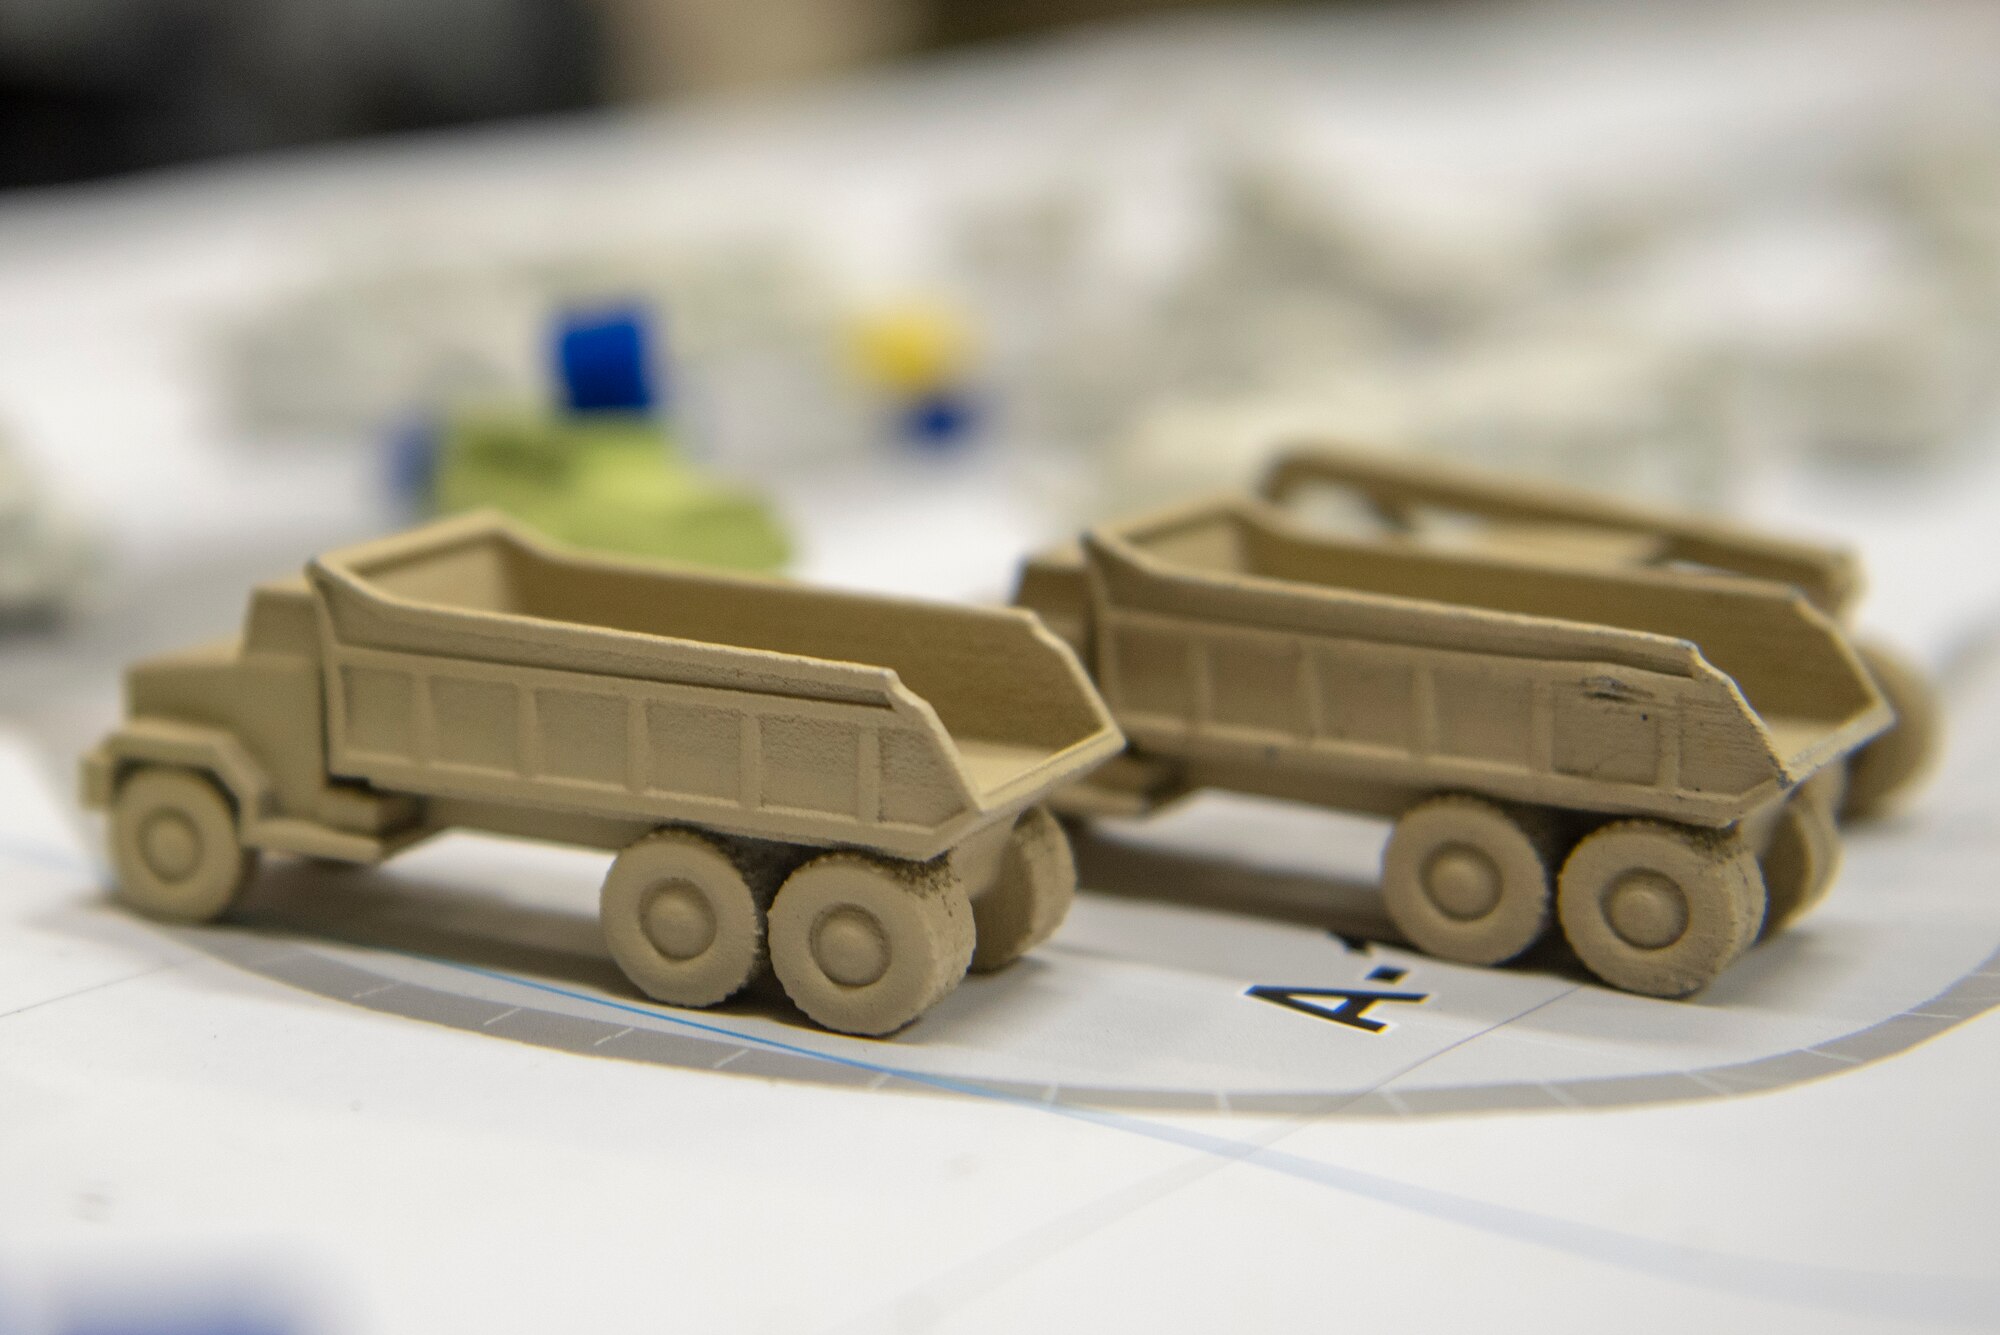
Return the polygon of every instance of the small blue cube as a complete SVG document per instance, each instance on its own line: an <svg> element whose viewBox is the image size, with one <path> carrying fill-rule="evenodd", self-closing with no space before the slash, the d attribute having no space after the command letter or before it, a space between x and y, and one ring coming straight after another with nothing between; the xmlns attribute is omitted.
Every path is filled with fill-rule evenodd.
<svg viewBox="0 0 2000 1335"><path fill-rule="evenodd" d="M558 319L555 349L564 406L572 413L650 413L658 403L651 357L651 319L645 308L635 305L564 312Z"/></svg>

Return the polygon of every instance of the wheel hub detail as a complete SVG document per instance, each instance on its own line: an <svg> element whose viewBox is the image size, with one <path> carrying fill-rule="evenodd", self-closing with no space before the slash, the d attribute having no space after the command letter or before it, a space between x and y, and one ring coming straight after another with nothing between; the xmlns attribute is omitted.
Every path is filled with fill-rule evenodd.
<svg viewBox="0 0 2000 1335"><path fill-rule="evenodd" d="M676 881L662 888L652 897L645 910L643 924L646 936L663 955L672 960L683 961L699 957L715 942L717 927L713 908L697 886L687 881Z"/></svg>
<svg viewBox="0 0 2000 1335"><path fill-rule="evenodd" d="M1635 948L1647 950L1663 949L1681 939L1689 925L1689 909L1685 895L1680 886L1668 877L1657 872L1641 870L1626 873L1611 885L1603 903L1607 920L1618 937Z"/></svg>
<svg viewBox="0 0 2000 1335"><path fill-rule="evenodd" d="M200 853L200 835L191 821L182 812L160 811L145 822L140 839L141 851L148 867L163 881L176 881L184 878L196 868Z"/></svg>
<svg viewBox="0 0 2000 1335"><path fill-rule="evenodd" d="M1502 878L1498 866L1487 852L1467 844L1453 843L1445 846L1430 858L1424 869L1423 888L1428 898L1448 917L1461 921L1477 920L1492 912L1500 900Z"/></svg>
<svg viewBox="0 0 2000 1335"><path fill-rule="evenodd" d="M889 945L880 923L872 914L857 906L848 905L838 908L825 915L813 930L812 955L822 971L835 982L847 987L863 987L875 982L886 973L890 959Z"/></svg>

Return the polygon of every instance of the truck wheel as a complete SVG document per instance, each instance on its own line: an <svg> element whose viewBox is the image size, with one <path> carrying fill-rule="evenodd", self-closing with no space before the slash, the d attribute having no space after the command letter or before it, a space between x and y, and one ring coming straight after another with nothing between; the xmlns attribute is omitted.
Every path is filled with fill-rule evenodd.
<svg viewBox="0 0 2000 1335"><path fill-rule="evenodd" d="M1768 938L1823 900L1837 873L1841 858L1841 840L1831 805L1808 788L1795 793L1784 805L1759 862L1767 895L1767 905L1761 935Z"/></svg>
<svg viewBox="0 0 2000 1335"><path fill-rule="evenodd" d="M706 1007L726 999L754 977L765 955L765 911L743 874L721 846L696 831L661 830L635 841L617 855L605 878L601 896L601 923L611 955L644 994L668 1004Z"/></svg>
<svg viewBox="0 0 2000 1335"><path fill-rule="evenodd" d="M1552 834L1532 813L1521 817L1491 802L1464 794L1431 798L1406 811L1397 822L1382 856L1382 886L1386 909L1398 929L1417 947L1440 958L1475 964L1496 964L1521 954L1543 934L1551 915L1553 846Z"/></svg>
<svg viewBox="0 0 2000 1335"><path fill-rule="evenodd" d="M1050 937L1064 920L1074 900L1077 878L1072 850L1061 824L1049 810L1038 805L1022 815L1011 832L994 883L970 903L976 926L976 941L970 967L973 972L991 972L1006 966Z"/></svg>
<svg viewBox="0 0 2000 1335"><path fill-rule="evenodd" d="M1710 831L1650 820L1624 820L1605 825L1580 841L1560 870L1557 910L1567 939L1587 967L1601 979L1624 990L1661 997L1684 997L1708 983L1755 939L1763 918L1765 894L1754 857L1736 831Z"/></svg>
<svg viewBox="0 0 2000 1335"><path fill-rule="evenodd" d="M770 915L770 945L773 968L793 1002L819 1025L841 1032L879 1037L902 1028L950 992L964 976L974 951L975 919L961 884L938 864L894 863L851 852L834 852L816 858L792 873L779 892Z"/></svg>
<svg viewBox="0 0 2000 1335"><path fill-rule="evenodd" d="M203 922L219 917L233 905L256 866L256 853L242 846L233 805L213 781L196 771L175 767L145 767L130 776L117 789L111 812L111 853L118 880L116 898L149 917L176 922Z"/></svg>
<svg viewBox="0 0 2000 1335"><path fill-rule="evenodd" d="M1862 821L1883 815L1896 800L1922 778L1935 759L1941 746L1942 720L1936 692L1922 672L1896 652L1876 643L1862 641L1856 647L1861 659L1897 716L1890 729L1860 748L1849 760L1846 793L1839 813L1842 821Z"/></svg>

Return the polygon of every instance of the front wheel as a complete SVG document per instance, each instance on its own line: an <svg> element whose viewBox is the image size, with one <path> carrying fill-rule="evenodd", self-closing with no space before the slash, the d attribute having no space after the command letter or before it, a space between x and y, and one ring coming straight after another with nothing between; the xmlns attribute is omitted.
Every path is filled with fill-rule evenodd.
<svg viewBox="0 0 2000 1335"><path fill-rule="evenodd" d="M966 972L974 951L975 921L963 887L942 863L904 864L853 852L834 852L817 857L792 873L780 890L770 913L769 938L772 967L789 997L807 1016L830 1030L868 1036L886 1035L907 1025L956 987Z"/></svg>
<svg viewBox="0 0 2000 1335"><path fill-rule="evenodd" d="M241 844L234 808L221 789L206 775L180 767L154 766L139 769L118 786L111 810L111 855L117 876L116 899L149 917L176 922L205 922L219 917L234 904L255 868L256 854Z"/></svg>
<svg viewBox="0 0 2000 1335"><path fill-rule="evenodd" d="M1566 938L1586 966L1598 977L1622 990L1662 997L1683 997L1703 987L1755 940L1764 917L1765 893L1756 859L1736 832L1704 830L1653 820L1622 820L1603 826L1578 842L1558 876L1557 910Z"/></svg>

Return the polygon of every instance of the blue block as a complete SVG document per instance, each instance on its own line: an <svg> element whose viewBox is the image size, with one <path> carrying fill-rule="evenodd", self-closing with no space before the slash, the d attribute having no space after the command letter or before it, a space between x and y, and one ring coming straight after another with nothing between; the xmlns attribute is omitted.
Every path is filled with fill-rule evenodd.
<svg viewBox="0 0 2000 1335"><path fill-rule="evenodd" d="M558 318L555 351L564 405L572 413L612 412L645 413L653 411L659 403L651 357L652 329L648 312L638 305L565 312Z"/></svg>
<svg viewBox="0 0 2000 1335"><path fill-rule="evenodd" d="M433 504L440 449L441 423L433 417L414 417L398 425L391 432L385 457L387 480L392 496L398 503L419 512L428 510Z"/></svg>
<svg viewBox="0 0 2000 1335"><path fill-rule="evenodd" d="M942 452L957 448L968 440L978 425L977 404L963 391L945 388L920 397L909 405L903 414L900 426L904 437L923 449Z"/></svg>

